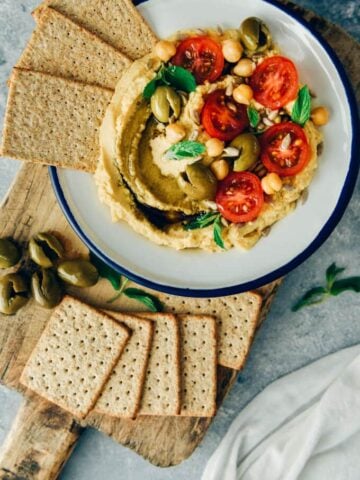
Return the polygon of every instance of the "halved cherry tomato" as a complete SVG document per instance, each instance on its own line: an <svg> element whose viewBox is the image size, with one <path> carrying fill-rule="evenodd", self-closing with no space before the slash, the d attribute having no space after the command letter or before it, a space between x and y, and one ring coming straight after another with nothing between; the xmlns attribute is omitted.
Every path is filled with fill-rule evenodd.
<svg viewBox="0 0 360 480"><path fill-rule="evenodd" d="M244 223L254 220L259 214L264 202L264 197L263 192L259 178L255 174L248 172L231 172L224 180L219 183L216 198L218 209L224 218L234 223Z"/></svg>
<svg viewBox="0 0 360 480"><path fill-rule="evenodd" d="M246 106L232 101L231 98L225 95L225 90L217 90L207 96L201 115L201 121L204 128L209 135L224 141L231 141L245 129L249 125Z"/></svg>
<svg viewBox="0 0 360 480"><path fill-rule="evenodd" d="M280 56L273 56L265 59L262 63L258 65L250 80L250 84L253 90L255 100L265 106L274 110L282 107L292 100L296 98L299 86L298 74L295 66L293 62L287 58Z"/></svg>
<svg viewBox="0 0 360 480"><path fill-rule="evenodd" d="M271 126L260 138L262 150L261 159L268 171L276 173L282 176L292 176L297 174L302 171L309 162L311 150L303 128L296 124L291 122L287 122Z"/></svg>
<svg viewBox="0 0 360 480"><path fill-rule="evenodd" d="M201 36L197 37L190 37L182 41L177 48L177 52L170 62L177 66L181 66L193 73L198 84L204 83L205 81L214 82L220 77L224 68L224 58L220 44L219 44L211 38L207 36Z"/></svg>

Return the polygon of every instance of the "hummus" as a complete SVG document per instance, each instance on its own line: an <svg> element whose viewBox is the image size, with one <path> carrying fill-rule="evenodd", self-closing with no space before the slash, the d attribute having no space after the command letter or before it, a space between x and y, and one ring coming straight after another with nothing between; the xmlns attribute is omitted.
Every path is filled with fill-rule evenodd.
<svg viewBox="0 0 360 480"><path fill-rule="evenodd" d="M143 97L144 89L162 65L159 59L150 54L134 62L118 83L111 103L108 108L101 127L100 136L101 151L95 178L100 200L109 207L113 222L125 221L138 233L145 236L155 243L176 249L199 248L209 251L220 251L219 246L214 242L212 226L195 230L184 230L184 219L206 212L216 211L217 207L213 201L203 200L194 200L187 196L179 186L178 178L185 170L188 165L199 160L195 158L173 161L166 158L165 153L172 146L165 134L165 127L154 120L149 103ZM309 120L304 127L311 151L311 157L306 167L298 174L290 178L285 177L283 188L268 199L256 219L247 223L237 224L224 221L222 236L225 248L236 247L246 249L251 248L272 225L290 213L294 208L303 191L309 186L317 167L317 148L322 139L320 133ZM225 75L217 82L197 86L196 90L190 94L178 120L186 128L186 137L204 144L210 138L199 124L199 114L204 104L204 98L212 91L218 89L226 89L233 83L233 75ZM205 152L201 161L206 165L212 162Z"/></svg>

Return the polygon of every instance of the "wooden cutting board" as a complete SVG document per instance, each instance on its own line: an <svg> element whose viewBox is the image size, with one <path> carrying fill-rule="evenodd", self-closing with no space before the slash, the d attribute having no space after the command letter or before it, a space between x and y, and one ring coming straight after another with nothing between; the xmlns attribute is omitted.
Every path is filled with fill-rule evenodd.
<svg viewBox="0 0 360 480"><path fill-rule="evenodd" d="M0 479L55 479L74 447L82 429L70 415L54 405L24 391L19 384L20 374L48 319L50 313L31 302L15 317L0 316L0 381L9 387L24 392L26 398L0 455ZM57 204L50 184L46 167L26 165L21 170L0 209L0 237L11 236L24 243L36 232L53 229L63 239L68 251L75 256L88 251L71 229ZM201 441L212 419L190 418L140 418L134 421L114 419L106 416L99 416L93 419L92 425L106 433L120 443L131 448L156 465L167 466L178 464L189 456ZM358 70L360 59L360 47L354 40L337 27L328 23L311 13L292 5L304 17L324 36L338 53L360 95L360 76ZM104 300L110 297L112 292L103 280L96 287L82 291L77 290L74 294L99 307L105 307ZM219 406L236 379L237 372L219 366L218 397ZM260 290L263 297L262 319L266 314L279 282L275 282ZM139 310L139 304L123 299L117 308L128 310ZM171 297L160 294L167 307L171 310ZM190 311L195 300L185 299Z"/></svg>

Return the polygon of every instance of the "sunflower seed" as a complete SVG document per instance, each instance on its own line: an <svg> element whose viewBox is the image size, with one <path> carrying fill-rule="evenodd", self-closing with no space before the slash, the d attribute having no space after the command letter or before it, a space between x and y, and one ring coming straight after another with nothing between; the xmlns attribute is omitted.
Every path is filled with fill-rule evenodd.
<svg viewBox="0 0 360 480"><path fill-rule="evenodd" d="M268 227L267 227L263 230L262 230L261 234L263 237L267 237L270 234L271 230L272 227L270 226Z"/></svg>
<svg viewBox="0 0 360 480"><path fill-rule="evenodd" d="M196 130L193 130L189 136L189 141L194 141L198 138L199 134L199 130L198 129L194 129Z"/></svg>
<svg viewBox="0 0 360 480"><path fill-rule="evenodd" d="M262 120L265 125L269 127L273 126L274 124L273 122L266 117L265 116Z"/></svg>
<svg viewBox="0 0 360 480"><path fill-rule="evenodd" d="M291 143L291 135L289 134L287 134L283 139L281 143L280 148L281 151L287 151Z"/></svg>
<svg viewBox="0 0 360 480"><path fill-rule="evenodd" d="M234 88L234 85L231 81L227 87L225 91L225 95L228 96L232 96Z"/></svg>
<svg viewBox="0 0 360 480"><path fill-rule="evenodd" d="M208 200L207 200L203 202L204 206L211 210L216 211L217 211L217 204L215 202Z"/></svg>
<svg viewBox="0 0 360 480"><path fill-rule="evenodd" d="M228 104L227 102L227 106L232 112L237 113L237 108L233 103L229 102Z"/></svg>
<svg viewBox="0 0 360 480"><path fill-rule="evenodd" d="M240 152L238 148L232 147L228 147L224 149L223 152L222 156L225 157L238 157Z"/></svg>
<svg viewBox="0 0 360 480"><path fill-rule="evenodd" d="M278 110L272 110L274 111L270 111L268 114L268 118L272 121L275 120L275 119L278 115Z"/></svg>
<svg viewBox="0 0 360 480"><path fill-rule="evenodd" d="M229 226L229 222L223 217L221 217L221 222L224 227L228 227Z"/></svg>
<svg viewBox="0 0 360 480"><path fill-rule="evenodd" d="M309 197L309 191L307 187L306 189L304 189L301 195L301 204L304 205L308 199Z"/></svg>
<svg viewBox="0 0 360 480"><path fill-rule="evenodd" d="M192 119L195 123L195 124L200 125L201 121L200 120L200 115L199 111L195 110L191 110L190 113L190 115Z"/></svg>

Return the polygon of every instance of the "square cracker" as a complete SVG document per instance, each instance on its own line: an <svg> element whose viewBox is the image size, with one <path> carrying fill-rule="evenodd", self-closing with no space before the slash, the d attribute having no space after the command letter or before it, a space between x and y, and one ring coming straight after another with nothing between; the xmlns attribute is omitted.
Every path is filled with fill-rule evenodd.
<svg viewBox="0 0 360 480"><path fill-rule="evenodd" d="M218 347L218 363L223 366L237 370L241 370L244 365L250 349L258 323L263 299L258 293L249 291L249 292L218 298L192 298L176 297L164 294L158 294L159 298L164 304L167 311L179 314L188 314L201 312L203 314L215 316L217 323Z"/></svg>
<svg viewBox="0 0 360 480"><path fill-rule="evenodd" d="M145 381L141 406L139 412L140 415L156 415L165 416L176 415L180 412L181 402L180 382L181 378L180 351L180 335L178 321L175 315L159 313L154 314L148 313L140 313L135 315L154 321L154 332Z"/></svg>
<svg viewBox="0 0 360 480"><path fill-rule="evenodd" d="M94 412L116 417L135 418L140 407L145 377L151 345L153 333L153 322L148 320L138 318L128 314L110 311L104 312L128 327L132 332L131 337L124 350L119 361L114 368L112 373L101 394L94 408Z"/></svg>
<svg viewBox="0 0 360 480"><path fill-rule="evenodd" d="M131 63L130 59L117 50L55 10L50 8L43 8L36 27L29 41L16 66L22 68L80 81L85 83L98 85L106 88L115 89L116 84L123 72Z"/></svg>
<svg viewBox="0 0 360 480"><path fill-rule="evenodd" d="M179 315L181 338L182 386L182 403L180 416L213 417L216 412L217 374L217 346L216 321L214 317L203 315Z"/></svg>
<svg viewBox="0 0 360 480"><path fill-rule="evenodd" d="M46 0L41 4L40 9L34 11L36 19L44 6L49 6L60 12L99 37L110 45L119 50L132 59L136 59L141 57L148 53L156 42L156 36L133 4L132 0Z"/></svg>
<svg viewBox="0 0 360 480"><path fill-rule="evenodd" d="M42 73L18 69L14 69L10 83L10 88L6 112L1 151L1 155L34 163L40 163L92 172L95 171L99 154L99 128L112 95L112 91L101 87L86 85L82 83Z"/></svg>
<svg viewBox="0 0 360 480"><path fill-rule="evenodd" d="M53 312L43 333L29 359L22 373L20 382L29 389L66 410L78 418L84 418L94 405L120 356L130 335L128 330L110 317L71 297L67 296Z"/></svg>

